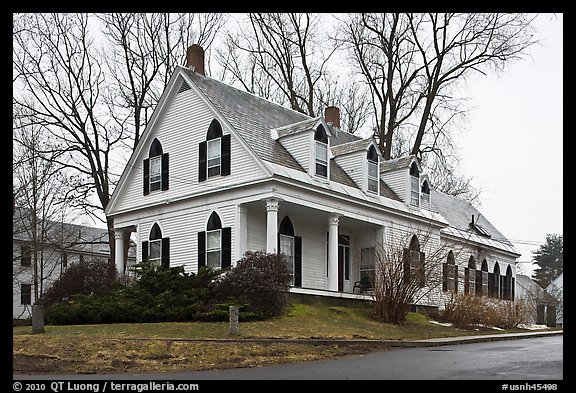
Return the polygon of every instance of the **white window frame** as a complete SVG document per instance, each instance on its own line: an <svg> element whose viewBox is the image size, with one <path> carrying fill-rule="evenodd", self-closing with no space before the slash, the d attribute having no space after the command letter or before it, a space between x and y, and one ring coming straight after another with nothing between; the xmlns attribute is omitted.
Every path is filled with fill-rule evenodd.
<svg viewBox="0 0 576 393"><path fill-rule="evenodd" d="M316 163L315 170L315 175L324 178L328 178L328 144L320 141L315 141L315 165ZM326 168L326 176L318 173L318 164ZM321 155L323 157L318 157Z"/></svg>
<svg viewBox="0 0 576 393"><path fill-rule="evenodd" d="M148 245L148 261L152 263L154 263L160 265L162 260L162 243L161 239L156 239L152 240L149 240ZM153 251L157 246L157 256L153 256Z"/></svg>
<svg viewBox="0 0 576 393"><path fill-rule="evenodd" d="M411 181L411 195L410 204L414 206L420 206L420 188L419 177L417 177L410 175Z"/></svg>
<svg viewBox="0 0 576 393"><path fill-rule="evenodd" d="M207 178L218 176L220 176L221 172L221 138L218 138L207 141ZM217 169L217 173L213 170ZM211 151L213 155L211 157ZM213 171L211 173L211 168ZM217 154L214 153L217 152Z"/></svg>
<svg viewBox="0 0 576 393"><path fill-rule="evenodd" d="M379 164L380 163L369 160L367 160L367 180L368 178L367 189L368 191L377 194L379 194ZM376 176L377 177L371 176L371 166L374 170L375 168Z"/></svg>
<svg viewBox="0 0 576 393"><path fill-rule="evenodd" d="M161 188L162 168L161 155L157 155L159 156L150 157L149 162L149 180L150 192L160 190Z"/></svg>
<svg viewBox="0 0 576 393"><path fill-rule="evenodd" d="M294 285L295 259L295 243L294 236L279 234L279 254L283 255L286 259L287 263L291 276L291 285ZM286 250L286 247L283 246L288 244L289 250ZM287 255L286 251L290 252Z"/></svg>
<svg viewBox="0 0 576 393"><path fill-rule="evenodd" d="M206 231L206 266L215 269L221 269L222 265L222 229L215 229L217 230ZM209 247L210 242L210 238L217 234L218 236L218 247ZM211 263L210 255L213 255L217 253L218 255L218 264Z"/></svg>

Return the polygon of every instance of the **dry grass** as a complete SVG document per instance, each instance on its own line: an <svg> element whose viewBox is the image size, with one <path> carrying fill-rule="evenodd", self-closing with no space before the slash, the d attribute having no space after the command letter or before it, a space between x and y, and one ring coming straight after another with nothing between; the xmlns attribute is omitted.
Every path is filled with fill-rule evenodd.
<svg viewBox="0 0 576 393"><path fill-rule="evenodd" d="M138 372L172 372L221 368L252 367L329 358L386 349L386 345L361 343L349 344L327 343L321 344L278 342L224 342L174 341L168 339L230 339L227 323L194 322L190 323L121 324L105 325L46 326L46 334L32 336L30 326L13 328L13 373L97 373ZM401 325L384 324L369 318L369 310L339 307L314 306L298 304L292 307L286 316L262 322L248 322L240 324L240 335L233 338L277 338L284 339L307 338L338 339L379 339L386 340L413 339L478 334L483 332L435 325L419 314L409 315L408 323ZM156 338L156 340L126 340L134 338Z"/></svg>

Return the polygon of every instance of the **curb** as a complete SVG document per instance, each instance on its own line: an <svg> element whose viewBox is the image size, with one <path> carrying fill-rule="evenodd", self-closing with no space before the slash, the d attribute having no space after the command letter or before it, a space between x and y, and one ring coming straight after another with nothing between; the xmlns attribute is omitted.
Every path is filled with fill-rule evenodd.
<svg viewBox="0 0 576 393"><path fill-rule="evenodd" d="M498 341L559 335L563 335L563 330L558 330L560 331L515 333L509 334L499 334L437 338L413 340L376 340L362 339L354 340L332 339L300 339L278 338L235 338L225 339L159 338L111 338L108 340L121 341L160 341L183 342L204 342L227 343L294 343L318 345L329 345L333 344L350 345L358 344L381 345L395 347L421 347L451 345L483 342L494 341Z"/></svg>

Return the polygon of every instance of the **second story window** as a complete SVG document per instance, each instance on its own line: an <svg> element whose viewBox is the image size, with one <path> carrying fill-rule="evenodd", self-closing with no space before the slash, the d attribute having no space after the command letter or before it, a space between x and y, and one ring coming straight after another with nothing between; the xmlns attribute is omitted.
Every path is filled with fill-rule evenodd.
<svg viewBox="0 0 576 393"><path fill-rule="evenodd" d="M222 128L218 120L213 119L207 132L206 141L201 142L199 146L199 181L204 181L212 177L224 176L230 174L230 143L231 139L230 135L223 135Z"/></svg>
<svg viewBox="0 0 576 393"><path fill-rule="evenodd" d="M373 144L369 149L367 154L368 168L368 175L367 173L368 181L368 191L378 194L379 192L379 157Z"/></svg>
<svg viewBox="0 0 576 393"><path fill-rule="evenodd" d="M414 206L419 206L420 198L420 190L419 171L416 162L413 162L410 168L411 193L410 204Z"/></svg>
<svg viewBox="0 0 576 393"><path fill-rule="evenodd" d="M421 191L421 198L423 202L430 203L430 190L429 186L428 181L425 180L422 184Z"/></svg>
<svg viewBox="0 0 576 393"><path fill-rule="evenodd" d="M151 192L162 190L168 190L168 153L164 153L161 144L158 139L154 139L151 145L148 158L144 159L143 165L144 179L144 195L147 195Z"/></svg>
<svg viewBox="0 0 576 393"><path fill-rule="evenodd" d="M328 178L328 139L324 127L320 124L317 128L315 132L314 138L315 142L315 167L316 165L315 174L322 177Z"/></svg>

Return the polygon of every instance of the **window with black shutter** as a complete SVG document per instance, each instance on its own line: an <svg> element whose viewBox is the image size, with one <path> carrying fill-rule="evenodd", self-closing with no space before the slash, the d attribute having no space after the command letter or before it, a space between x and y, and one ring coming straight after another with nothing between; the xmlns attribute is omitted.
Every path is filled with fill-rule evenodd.
<svg viewBox="0 0 576 393"><path fill-rule="evenodd" d="M405 285L411 285L414 283L421 288L425 286L425 253L420 250L420 245L417 236L413 235L411 239L409 247L403 250L404 278Z"/></svg>
<svg viewBox="0 0 576 393"><path fill-rule="evenodd" d="M206 231L198 232L198 270L202 267L206 266L212 269L224 269L231 266L232 247L231 246L231 227L223 227L220 218L216 212L212 212L207 222Z"/></svg>
<svg viewBox="0 0 576 393"><path fill-rule="evenodd" d="M169 157L168 153L163 153L162 146L158 139L154 139L151 145L148 158L144 159L143 164L143 181L144 195L147 195L151 192L162 190L169 190Z"/></svg>
<svg viewBox="0 0 576 393"><path fill-rule="evenodd" d="M223 135L222 128L218 120L213 119L208 129L205 141L200 142L199 147L199 181L204 181L212 177L229 175L231 167L231 135Z"/></svg>
<svg viewBox="0 0 576 393"><path fill-rule="evenodd" d="M152 227L149 234L148 240L142 242L142 261L146 261L166 268L170 267L170 239L167 237L162 237L162 233L159 226L156 222Z"/></svg>

